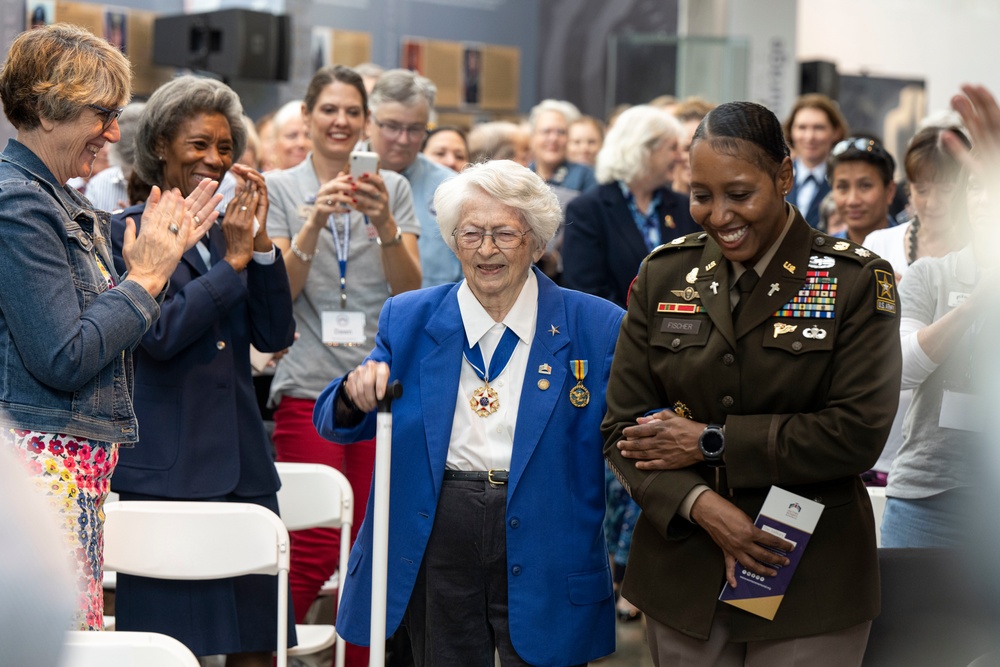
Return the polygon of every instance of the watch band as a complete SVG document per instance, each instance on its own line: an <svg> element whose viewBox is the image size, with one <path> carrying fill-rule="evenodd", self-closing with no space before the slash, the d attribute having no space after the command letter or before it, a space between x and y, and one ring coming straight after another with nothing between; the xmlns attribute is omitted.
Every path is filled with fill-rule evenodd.
<svg viewBox="0 0 1000 667"><path fill-rule="evenodd" d="M397 231L393 239L387 242L383 242L380 236L376 236L376 240L379 246L385 248L394 246L402 243L402 230L397 225Z"/></svg>

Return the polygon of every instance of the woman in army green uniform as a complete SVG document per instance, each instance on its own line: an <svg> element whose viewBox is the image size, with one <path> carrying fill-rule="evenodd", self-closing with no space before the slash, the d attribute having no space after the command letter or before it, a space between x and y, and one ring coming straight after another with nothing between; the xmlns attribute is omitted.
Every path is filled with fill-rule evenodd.
<svg viewBox="0 0 1000 667"><path fill-rule="evenodd" d="M793 168L777 117L760 105L740 101L719 106L699 126L692 145L691 216L706 230L663 245L644 261L630 294L607 391L608 412L602 427L610 464L643 510L635 529L623 594L648 615L650 647L655 664L858 665L862 660L871 620L879 611L879 581L872 509L859 475L871 467L882 449L896 408L900 378L898 308L891 266L859 245L829 237L809 227L799 211L783 199L793 182ZM717 601L724 582L737 585L737 570L767 580L788 560L771 549L792 549L787 541L754 527L754 521L772 484L820 503L826 507L772 621Z"/></svg>

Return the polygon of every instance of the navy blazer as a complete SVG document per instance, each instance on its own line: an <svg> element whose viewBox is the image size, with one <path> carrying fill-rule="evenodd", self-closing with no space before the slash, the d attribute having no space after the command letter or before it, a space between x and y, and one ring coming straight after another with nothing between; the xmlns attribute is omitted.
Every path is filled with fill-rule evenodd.
<svg viewBox="0 0 1000 667"><path fill-rule="evenodd" d="M800 211L808 224L814 228L820 229L820 205L827 194L831 192L831 187L827 179L824 179L818 183L816 194L813 198L807 211ZM786 196L786 201L797 207L797 200L799 189L798 184L796 180L792 188Z"/></svg>
<svg viewBox="0 0 1000 667"><path fill-rule="evenodd" d="M292 345L295 325L287 273L279 250L274 264L264 265L251 261L243 272L237 273L224 261L225 237L218 223L211 228L212 266L207 269L196 246L185 253L171 277L159 318L144 336L135 354L135 411L141 427L140 440L134 448L122 449L112 483L113 490L181 499L213 498L234 492L245 497L275 493L280 485L274 466L271 445L262 422L252 381L248 347L252 344L263 352L279 351ZM112 221L112 239L116 268L123 272L122 243L126 216L138 220L145 207L141 204L116 215Z"/></svg>
<svg viewBox="0 0 1000 667"><path fill-rule="evenodd" d="M611 653L615 647L614 597L603 528L605 508L604 475L600 424L606 409L605 390L623 311L606 301L558 287L535 267L539 288L536 333L531 345L515 431L507 500L506 528L510 635L515 649L523 660L538 666L580 664ZM390 480L387 635L394 633L408 604L434 521L450 440L463 355L464 329L457 298L458 283L405 293L387 300L381 312L375 349L368 358L386 362L405 391L393 404L393 441ZM369 645L373 526L373 501L370 496L365 519L351 554L337 624L338 633L354 644ZM358 426L340 426L334 421L340 378L326 388L315 404L314 422L320 435L344 444L375 437L376 416L370 412ZM588 360L590 369L583 383L590 391L590 403L581 409L571 405L569 393L576 383L570 367L573 360ZM551 383L545 390L535 382L542 377ZM551 367L551 374L540 375L543 363Z"/></svg>
<svg viewBox="0 0 1000 667"><path fill-rule="evenodd" d="M618 182L614 181L588 190L572 201L567 208L563 248L563 265L562 284L566 287L603 297L625 308L629 288L637 273L642 260L649 254L644 237L636 225ZM662 187L655 192L662 198L655 212L660 223L661 242L666 243L674 238L702 230L691 218L688 197ZM669 215L675 226L671 228L664 222Z"/></svg>

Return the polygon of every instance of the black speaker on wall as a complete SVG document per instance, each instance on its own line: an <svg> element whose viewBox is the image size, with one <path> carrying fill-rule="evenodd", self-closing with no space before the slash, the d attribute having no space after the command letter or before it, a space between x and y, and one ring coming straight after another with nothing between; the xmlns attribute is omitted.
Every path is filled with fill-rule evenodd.
<svg viewBox="0 0 1000 667"><path fill-rule="evenodd" d="M201 70L228 77L274 80L289 80L291 53L289 16L241 9L228 9L203 13L158 17L154 24L153 60L155 64Z"/></svg>
<svg viewBox="0 0 1000 667"><path fill-rule="evenodd" d="M820 93L838 101L840 90L840 76L834 63L826 61L810 61L800 63L800 94L815 93Z"/></svg>

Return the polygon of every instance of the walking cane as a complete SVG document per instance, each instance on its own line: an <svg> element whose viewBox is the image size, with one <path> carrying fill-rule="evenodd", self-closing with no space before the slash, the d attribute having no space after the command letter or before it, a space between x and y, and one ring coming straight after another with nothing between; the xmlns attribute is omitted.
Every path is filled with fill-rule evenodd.
<svg viewBox="0 0 1000 667"><path fill-rule="evenodd" d="M393 381L386 389L385 398L378 400L374 486L371 620L370 618L370 656L369 667L384 667L385 661L388 551L389 506L392 428L391 402L402 396L403 388L399 381Z"/></svg>

